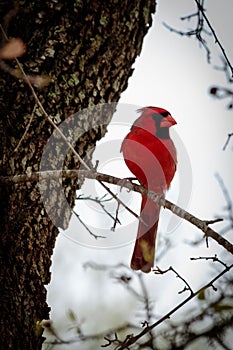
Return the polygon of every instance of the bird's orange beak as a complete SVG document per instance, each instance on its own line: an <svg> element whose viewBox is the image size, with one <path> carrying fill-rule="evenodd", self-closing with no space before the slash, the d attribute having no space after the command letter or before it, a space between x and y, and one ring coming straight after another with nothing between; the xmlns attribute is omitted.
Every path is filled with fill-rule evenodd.
<svg viewBox="0 0 233 350"><path fill-rule="evenodd" d="M170 114L168 116L163 118L161 121L160 126L163 128L164 127L168 128L172 126L173 125L177 124L176 122Z"/></svg>

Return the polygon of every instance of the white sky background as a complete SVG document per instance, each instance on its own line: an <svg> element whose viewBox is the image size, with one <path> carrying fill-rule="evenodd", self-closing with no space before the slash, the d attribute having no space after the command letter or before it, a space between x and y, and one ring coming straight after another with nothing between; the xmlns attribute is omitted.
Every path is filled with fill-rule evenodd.
<svg viewBox="0 0 233 350"><path fill-rule="evenodd" d="M170 111L177 122L172 134L175 139L179 137L183 143L181 149L177 149L179 162L177 174L166 197L176 203L180 201L180 207L191 190L192 194L189 203L183 208L202 219L210 219L223 214L224 198L214 174L219 172L232 196L232 141L226 151L221 151L228 133L232 131L232 113L226 109L227 101L214 100L207 92L212 85L227 86L224 73L213 69L213 65L221 65L219 48L208 38L212 59L212 65L207 64L205 50L200 48L197 41L170 32L162 25L163 21L175 28L186 30L188 25L178 19L182 16L195 12L194 0L183 0L175 1L164 0L158 2L157 10L152 27L145 38L142 52L134 66L135 70L126 91L122 94L119 111L114 117L108 133L97 148L95 159L100 159L100 171L123 177L129 176L129 172L122 160L119 151L120 143L128 131L130 126L137 117L136 108L150 105L163 107ZM110 244L121 247L108 250L109 242L96 241L83 229L74 217L71 222L69 231L59 235L53 259L52 281L48 289L48 301L52 308L51 318L65 326L67 321L66 314L68 309L72 309L78 316L83 325L84 331L94 333L129 321L129 315L135 316L139 306L138 302L122 287L113 282L106 273L83 269L82 264L89 261L111 264L122 262L129 265L134 244L124 244L136 238L137 224L134 219L121 211L124 224L113 233L110 229L112 222L107 220L103 214L99 214L95 220L94 226L104 228L104 234L111 236ZM164 269L172 265L195 289L207 282L207 274L213 270L204 262L190 262L189 257L208 256L217 253L227 258L227 253L210 239L208 250L204 244L195 248L183 243L184 239L191 241L202 238L202 233L187 223L183 223L167 234L172 216L164 210L160 220L160 235L175 240L175 246L166 253L159 262L159 266ZM172 308L188 294L176 295L184 285L173 276L156 276L150 273L145 278L151 297L156 303L156 315L161 315ZM233 7L232 0L206 0L207 15L228 55L229 59L233 62L232 19ZM83 202L76 210L87 223L93 222L93 207ZM140 206L140 197L123 192L122 198L137 211ZM186 151L192 168L191 174L184 159L184 150ZM87 183L84 189L91 186L97 194L102 193L96 185ZM66 237L68 236L83 243L79 245ZM218 230L223 226L217 223L213 228ZM101 154L104 149L105 154L101 164ZM108 160L107 150L110 150L111 159ZM136 319L139 325L144 316ZM195 26L194 22L188 22L189 27ZM157 247L158 256L162 248ZM98 243L99 249L92 249ZM180 191L185 194L179 197Z"/></svg>

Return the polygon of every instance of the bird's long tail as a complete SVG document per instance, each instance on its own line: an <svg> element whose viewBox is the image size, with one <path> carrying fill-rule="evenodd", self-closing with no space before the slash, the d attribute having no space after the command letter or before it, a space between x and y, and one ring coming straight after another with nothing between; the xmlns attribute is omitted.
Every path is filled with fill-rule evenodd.
<svg viewBox="0 0 233 350"><path fill-rule="evenodd" d="M154 266L155 246L160 209L160 205L152 201L146 197L142 196L142 200L140 218L141 218L138 229L137 236L131 261L131 268L135 270L141 270L144 272L150 272L152 267Z"/></svg>

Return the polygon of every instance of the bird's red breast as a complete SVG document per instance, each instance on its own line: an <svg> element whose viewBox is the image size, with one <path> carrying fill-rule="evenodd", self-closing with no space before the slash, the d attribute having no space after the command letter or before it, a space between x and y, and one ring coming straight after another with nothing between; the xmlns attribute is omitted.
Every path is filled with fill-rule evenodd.
<svg viewBox="0 0 233 350"><path fill-rule="evenodd" d="M133 124L130 131L124 140L121 147L126 165L143 186L159 194L164 194L164 192L169 186L175 174L177 161L176 156L176 149L170 137L169 130L171 126L177 124L168 111L162 108L156 107L146 107L139 110L142 114ZM155 203L145 197L142 197L141 217L143 217L144 224L140 221L134 252L131 263L132 268L136 269L140 269L145 272L149 272L153 265L154 257L154 245L158 222L160 207Z"/></svg>

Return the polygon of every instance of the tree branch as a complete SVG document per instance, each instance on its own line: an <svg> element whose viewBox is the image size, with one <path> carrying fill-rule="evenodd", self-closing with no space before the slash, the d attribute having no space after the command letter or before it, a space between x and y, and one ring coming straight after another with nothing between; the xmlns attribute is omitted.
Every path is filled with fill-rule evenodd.
<svg viewBox="0 0 233 350"><path fill-rule="evenodd" d="M231 138L233 135L233 133L229 133L226 141L223 147L224 152L229 143Z"/></svg>
<svg viewBox="0 0 233 350"><path fill-rule="evenodd" d="M122 345L119 349L120 350L126 349L137 341L142 337L148 333L154 328L160 324L165 320L167 319L184 305L199 294L202 290L210 287L214 285L212 284L221 277L233 267L233 263L232 265L228 266L208 283L194 293L192 294L184 300L174 308L157 321L143 329L140 333L125 340Z"/></svg>
<svg viewBox="0 0 233 350"><path fill-rule="evenodd" d="M0 176L0 182L7 184L18 183L23 183L27 181L32 182L38 182L38 180L51 179L57 179L62 177L67 178L85 178L96 179L97 181L104 182L117 185L121 184L121 187L127 188L136 192L140 193L145 196L158 203L162 206L173 212L176 215L185 220L189 222L198 228L204 233L206 238L210 237L214 239L220 245L233 254L233 244L232 244L218 233L209 227L209 224L220 221L221 219L213 220L215 221L202 220L196 217L168 200L166 200L159 195L143 187L143 186L134 184L130 182L123 182L122 179L109 175L96 172L92 170L58 170L56 171L37 172L29 174L17 175L9 177Z"/></svg>
<svg viewBox="0 0 233 350"><path fill-rule="evenodd" d="M211 24L208 18L205 13L205 11L203 7L200 3L199 0L193 0L196 2L197 6L210 30L215 40L215 42L219 47L228 65L231 72L232 78L233 76L233 68L229 59L226 53L224 48L223 47L216 34L214 29Z"/></svg>
<svg viewBox="0 0 233 350"><path fill-rule="evenodd" d="M197 21L196 28L186 31L178 30L172 27L165 23L163 23L166 28L173 32L182 36L186 36L188 37L195 36L196 38L204 48L206 50L208 63L210 63L211 57L211 52L208 46L207 41L203 38L203 34L212 35L222 54L226 63L226 65L229 69L231 76L231 80L233 77L233 68L224 48L219 39L205 12L204 5L204 0L194 0L198 9L195 13L181 17L181 20L187 20L189 21L195 17ZM206 30L205 23L209 30L209 31Z"/></svg>

